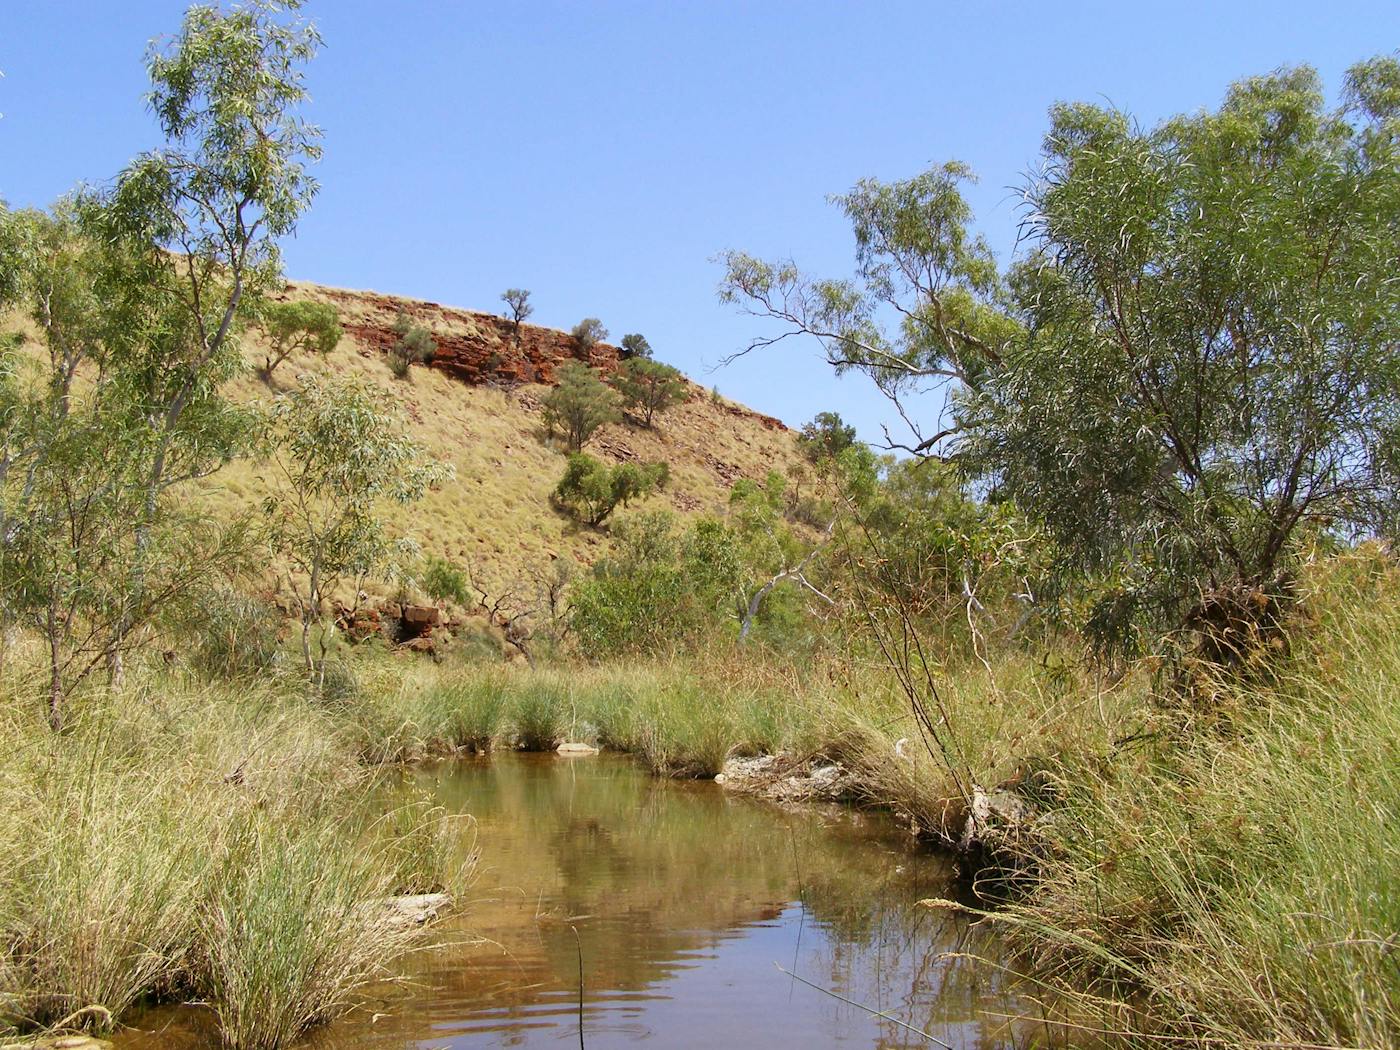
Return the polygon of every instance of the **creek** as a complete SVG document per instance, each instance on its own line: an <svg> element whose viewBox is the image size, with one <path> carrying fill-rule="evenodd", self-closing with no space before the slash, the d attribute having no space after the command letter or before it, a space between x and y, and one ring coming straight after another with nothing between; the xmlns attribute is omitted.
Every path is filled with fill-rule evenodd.
<svg viewBox="0 0 1400 1050"><path fill-rule="evenodd" d="M888 815L839 806L783 807L731 795L714 783L656 779L627 758L499 754L424 767L408 774L450 812L469 814L461 832L476 843L480 860L462 908L437 928L439 946L412 961L409 987L378 995L372 1005L313 1033L303 1045L321 1050L395 1050L406 1048L572 1047L579 1043L579 961L582 957L584 1042L588 1050L643 1046L671 1049L993 1047L1046 1039L1043 1030L1010 1025L1007 1018L1037 1011L999 967L996 938L963 918L918 906L919 899L956 894L951 863L916 847ZM151 1034L122 1037L123 1050L197 1046L195 1011L184 1008L136 1024Z"/></svg>

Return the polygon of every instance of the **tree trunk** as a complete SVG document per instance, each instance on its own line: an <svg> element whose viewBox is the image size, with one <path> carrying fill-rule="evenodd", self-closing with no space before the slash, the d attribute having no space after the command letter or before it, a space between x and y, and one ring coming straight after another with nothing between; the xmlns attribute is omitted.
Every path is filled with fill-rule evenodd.
<svg viewBox="0 0 1400 1050"><path fill-rule="evenodd" d="M121 688L125 680L125 668L123 650L114 647L107 655L107 664L109 684L113 689Z"/></svg>
<svg viewBox="0 0 1400 1050"><path fill-rule="evenodd" d="M49 725L55 733L62 732L66 719L66 698L64 694L62 677L60 643L51 618L49 635L50 651L50 681L47 711Z"/></svg>

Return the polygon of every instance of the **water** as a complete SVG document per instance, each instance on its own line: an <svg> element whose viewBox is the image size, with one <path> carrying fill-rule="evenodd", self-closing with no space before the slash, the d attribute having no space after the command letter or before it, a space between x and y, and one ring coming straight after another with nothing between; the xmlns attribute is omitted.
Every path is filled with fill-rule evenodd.
<svg viewBox="0 0 1400 1050"><path fill-rule="evenodd" d="M1011 1045L1006 1016L1031 1012L995 966L969 956L996 957L996 942L961 919L915 905L922 898L954 893L947 863L915 849L886 817L837 807L787 809L729 796L715 784L657 780L623 758L500 754L492 758L446 764L414 774L450 810L472 815L481 860L465 909L442 928L446 945L416 958L409 992L396 990L308 1039L314 1050L390 1050L394 1048L565 1048L579 1045L579 952L583 959L585 1045L591 1050L639 1046L663 1048L882 1048L938 1046L897 1021L959 1048ZM138 1024L162 1033L123 1042L131 1048L188 1045L198 1024L188 1010ZM893 1018L875 1016L794 980L778 967Z"/></svg>

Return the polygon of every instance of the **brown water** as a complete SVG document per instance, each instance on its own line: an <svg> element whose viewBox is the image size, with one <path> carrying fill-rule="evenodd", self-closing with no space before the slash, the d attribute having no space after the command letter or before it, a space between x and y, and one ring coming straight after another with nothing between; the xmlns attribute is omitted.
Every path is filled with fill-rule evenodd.
<svg viewBox="0 0 1400 1050"><path fill-rule="evenodd" d="M473 815L481 863L466 908L444 928L445 946L417 957L411 990L388 992L371 1006L314 1034L307 1043L316 1050L389 1050L399 1048L569 1047L579 1045L578 952L583 957L585 1046L593 1050L645 1045L658 1048L937 1047L913 1027L957 1048L1010 1045L1007 1016L1029 1012L993 965L968 957L996 958L997 944L965 922L915 905L920 898L952 894L951 873L943 860L915 850L888 818L843 808L787 809L728 796L716 784L657 780L621 757L564 758L505 754L435 767L415 774L448 809ZM197 1045L210 1037L196 1010L154 1013L138 1024L152 1034L121 1040L130 1049ZM780 971L777 967L890 1016L881 1018L813 989Z"/></svg>

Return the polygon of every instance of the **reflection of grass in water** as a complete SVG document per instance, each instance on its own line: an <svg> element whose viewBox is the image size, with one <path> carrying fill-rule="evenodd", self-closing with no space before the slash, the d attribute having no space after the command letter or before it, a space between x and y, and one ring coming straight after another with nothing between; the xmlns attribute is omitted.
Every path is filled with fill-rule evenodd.
<svg viewBox="0 0 1400 1050"><path fill-rule="evenodd" d="M414 804L382 820L378 786L305 698L271 685L199 686L173 676L133 674L129 690L83 694L72 726L57 740L40 717L33 684L13 662L0 686L0 733L8 743L0 776L0 1026L50 1023L91 1005L80 1023L108 1028L143 997L196 997L212 1005L231 1047L265 1047L283 1041L313 1022L339 1013L366 983L387 976L417 935L366 911L366 901L443 881L440 816Z"/></svg>
<svg viewBox="0 0 1400 1050"><path fill-rule="evenodd" d="M381 754L407 756L429 752L442 745L481 749L490 743L548 750L566 738L636 754L653 772L674 776L711 776L729 756L785 751L840 760L856 772L866 800L898 810L923 833L956 838L966 816L961 788L968 784L994 785L1031 776L1049 760L1104 753L1144 699L1143 683L1134 677L1107 691L1075 668L1049 668L1027 656L1009 655L993 678L979 665L945 669L941 693L952 718L944 731L948 755L925 749L907 701L886 676L868 667L816 666L797 671L744 652L723 650L691 659L535 669L513 667L437 666L367 665L364 676L383 687L366 686L356 707L345 712L349 731L385 741Z"/></svg>
<svg viewBox="0 0 1400 1050"><path fill-rule="evenodd" d="M900 1016L914 1024L967 1023L986 1000L1006 1008L994 979L979 987L974 965L940 955L964 945L965 923L912 906L918 897L946 893L950 870L936 858L913 851L891 823L877 816L832 810L781 811L762 804L729 798L714 787L656 780L626 760L608 758L568 761L542 756L498 756L489 763L441 766L429 774L437 796L448 808L467 807L479 818L488 856L502 857L503 876L533 902L537 887L549 888L539 935L521 932L520 951L538 954L555 987L568 987L576 971L575 947L568 917L588 915L578 922L592 988L641 989L674 976L677 960L756 921L771 922L797 899L800 866L807 928L800 962L804 976L896 1005ZM534 905L519 915L534 930ZM810 1000L782 1008L811 1012ZM780 961L791 964L790 947ZM786 987L775 975L773 989Z"/></svg>

